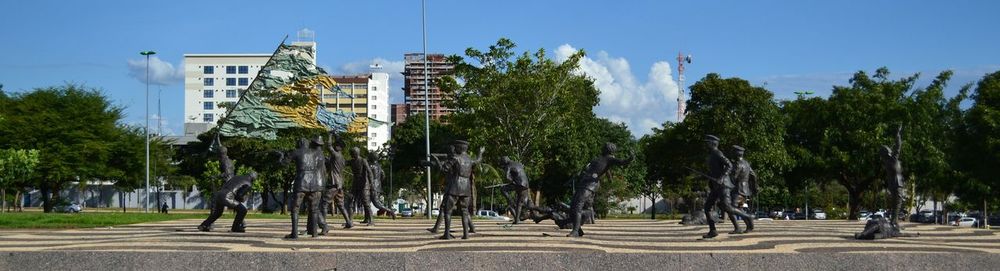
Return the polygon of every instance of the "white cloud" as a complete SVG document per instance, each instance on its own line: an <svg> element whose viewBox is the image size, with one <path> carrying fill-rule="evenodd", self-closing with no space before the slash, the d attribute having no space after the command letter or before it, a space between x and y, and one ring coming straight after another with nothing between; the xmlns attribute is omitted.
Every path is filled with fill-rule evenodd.
<svg viewBox="0 0 1000 271"><path fill-rule="evenodd" d="M382 71L389 74L390 103L400 103L403 99L402 92L401 90L403 82L403 77L401 73L403 72L405 64L403 60L394 61L379 57L368 60L353 61L342 65L336 70L336 73L345 74L358 74L370 72L370 65L375 64L381 65Z"/></svg>
<svg viewBox="0 0 1000 271"><path fill-rule="evenodd" d="M182 81L184 77L183 71L180 66L176 69L172 63L163 61L155 56L149 57L149 84L164 86L173 84ZM142 83L146 83L146 58L139 59L131 59L127 60L127 63L129 71L129 76L137 80Z"/></svg>
<svg viewBox="0 0 1000 271"><path fill-rule="evenodd" d="M647 82L640 82L632 73L629 62L624 58L610 56L606 51L599 51L594 58L587 56L581 59L578 72L592 78L600 92L600 103L595 109L595 113L614 122L622 122L626 124L633 135L638 137L650 133L653 127L658 127L668 120L676 120L676 99L678 92L678 86L673 78L670 64L665 61L655 62L649 70ZM563 61L578 50L567 43L558 47L556 51L556 60Z"/></svg>

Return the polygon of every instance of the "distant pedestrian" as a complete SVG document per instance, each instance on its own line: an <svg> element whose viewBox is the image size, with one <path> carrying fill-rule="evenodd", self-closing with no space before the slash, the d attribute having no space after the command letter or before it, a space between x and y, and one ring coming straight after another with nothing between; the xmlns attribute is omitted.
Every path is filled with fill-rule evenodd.
<svg viewBox="0 0 1000 271"><path fill-rule="evenodd" d="M165 201L160 208L160 213L167 214L168 214L168 211L169 207L167 203Z"/></svg>

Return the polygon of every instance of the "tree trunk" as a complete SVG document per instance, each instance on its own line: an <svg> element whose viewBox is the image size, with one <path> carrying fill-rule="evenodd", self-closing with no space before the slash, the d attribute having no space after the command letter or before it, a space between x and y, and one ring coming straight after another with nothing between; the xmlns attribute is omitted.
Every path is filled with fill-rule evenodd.
<svg viewBox="0 0 1000 271"><path fill-rule="evenodd" d="M7 211L7 207L6 194L6 189L4 188L0 188L0 197L2 201L2 206L0 206L0 212L4 212Z"/></svg>
<svg viewBox="0 0 1000 271"><path fill-rule="evenodd" d="M22 190L18 189L15 194L14 211L19 212L23 211L23 195Z"/></svg>
<svg viewBox="0 0 1000 271"><path fill-rule="evenodd" d="M851 220L858 217L860 208L860 203L862 199L862 194L859 188L852 188L848 187L849 201L849 212L847 220Z"/></svg>
<svg viewBox="0 0 1000 271"><path fill-rule="evenodd" d="M656 207L655 194L651 194L650 198L651 200L651 220L656 220Z"/></svg>
<svg viewBox="0 0 1000 271"><path fill-rule="evenodd" d="M46 186L44 184L41 188L41 193L43 204L42 203L43 208L43 212L48 213L52 212L53 203L51 197L49 193L50 189Z"/></svg>

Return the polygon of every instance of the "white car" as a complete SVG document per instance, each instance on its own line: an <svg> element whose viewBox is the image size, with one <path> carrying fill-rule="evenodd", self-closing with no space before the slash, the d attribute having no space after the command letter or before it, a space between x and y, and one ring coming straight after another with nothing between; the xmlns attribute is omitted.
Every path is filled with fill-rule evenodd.
<svg viewBox="0 0 1000 271"><path fill-rule="evenodd" d="M967 227L971 227L976 224L977 220L976 218L970 217L963 217L959 219L959 220L951 222L951 225L954 226Z"/></svg>
<svg viewBox="0 0 1000 271"><path fill-rule="evenodd" d="M504 221L509 221L512 219L511 218L504 216L499 215L499 214L494 211L490 210L478 210L476 214L477 217L484 218L491 220Z"/></svg>
<svg viewBox="0 0 1000 271"><path fill-rule="evenodd" d="M64 210L64 212L69 213L78 213L82 211L82 206L76 203L72 203L72 204L66 206Z"/></svg>

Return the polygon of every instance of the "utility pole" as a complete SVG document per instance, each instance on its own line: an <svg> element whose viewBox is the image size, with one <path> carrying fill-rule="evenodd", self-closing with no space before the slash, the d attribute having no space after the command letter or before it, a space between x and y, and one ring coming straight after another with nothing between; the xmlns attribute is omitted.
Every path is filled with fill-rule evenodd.
<svg viewBox="0 0 1000 271"><path fill-rule="evenodd" d="M145 179L146 183L145 194L145 202L144 211L148 213L149 211L149 202L150 188L149 184L150 174L150 154L149 139L150 141L149 132L149 62L150 56L157 53L153 51L144 51L139 54L146 56L146 71L145 82L146 86L145 95L145 102L146 112L144 116L145 120L145 162L146 166Z"/></svg>

